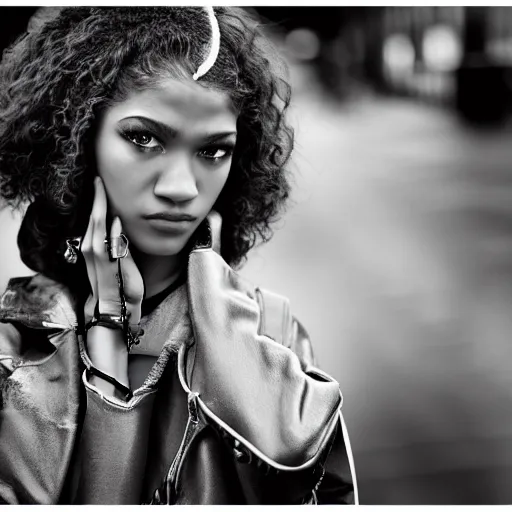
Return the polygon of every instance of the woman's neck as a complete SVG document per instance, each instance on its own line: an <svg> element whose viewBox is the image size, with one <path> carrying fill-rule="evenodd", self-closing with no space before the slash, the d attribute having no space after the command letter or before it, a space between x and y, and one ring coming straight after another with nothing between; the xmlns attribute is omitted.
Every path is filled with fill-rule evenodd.
<svg viewBox="0 0 512 512"><path fill-rule="evenodd" d="M183 270L185 259L182 255L168 256L158 256L148 255L132 249L132 254L135 262L143 278L145 286L145 299L149 298L164 290L177 280Z"/></svg>

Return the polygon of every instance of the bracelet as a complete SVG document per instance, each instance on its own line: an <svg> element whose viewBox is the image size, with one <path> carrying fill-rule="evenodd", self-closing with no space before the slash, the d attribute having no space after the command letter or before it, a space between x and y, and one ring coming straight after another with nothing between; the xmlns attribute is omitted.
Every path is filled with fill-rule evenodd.
<svg viewBox="0 0 512 512"><path fill-rule="evenodd" d="M106 327L111 329L115 329L124 330L124 324L122 316L117 316L106 314L99 314L95 317L85 325L84 330L87 331L91 328L95 326L99 326Z"/></svg>
<svg viewBox="0 0 512 512"><path fill-rule="evenodd" d="M110 375L104 372L95 366L90 359L88 353L86 330L90 327L93 322L89 322L83 332L77 331L82 337L83 349L80 349L87 374L96 376L108 382L114 386L116 390L122 394L122 398L126 401L129 401L133 396L132 390ZM111 326L113 324L109 322L107 326Z"/></svg>
<svg viewBox="0 0 512 512"><path fill-rule="evenodd" d="M120 392L121 392L125 401L129 401L133 396L132 390L121 383L113 377L105 373L94 366L90 365L87 370L90 374L103 379L110 383Z"/></svg>
<svg viewBox="0 0 512 512"><path fill-rule="evenodd" d="M101 326L113 329L122 330L126 341L128 352L132 347L140 342L140 338L144 335L144 331L138 323L134 329L129 322L130 314L127 310L124 292L124 285L121 264L122 257L117 258L118 271L116 275L118 283L121 306L120 316L99 313L99 302L96 303L93 319L84 326L84 333L94 326Z"/></svg>
<svg viewBox="0 0 512 512"><path fill-rule="evenodd" d="M127 340L128 351L130 351L132 347L140 342L140 338L145 334L139 323L136 330L131 327L128 322L128 318L123 316L118 316L107 314L99 314L85 325L84 330L86 332L91 328L95 326L100 326L112 329L117 329L123 331Z"/></svg>

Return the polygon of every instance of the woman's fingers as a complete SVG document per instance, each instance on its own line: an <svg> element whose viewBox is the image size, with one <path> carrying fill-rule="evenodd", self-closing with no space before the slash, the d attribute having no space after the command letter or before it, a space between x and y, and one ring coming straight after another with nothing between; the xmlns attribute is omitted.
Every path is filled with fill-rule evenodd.
<svg viewBox="0 0 512 512"><path fill-rule="evenodd" d="M111 238L121 234L121 228L119 219L115 219L111 226L110 233L106 233L107 225L107 198L104 186L100 178L96 178L95 184L96 190L95 200L91 214L94 228L92 240L97 283L99 309L101 313L119 314L121 301L119 290L119 282L117 277L118 267L117 262L110 261L109 255L106 249L105 240L106 237Z"/></svg>
<svg viewBox="0 0 512 512"><path fill-rule="evenodd" d="M85 321L86 323L92 319L95 315L95 310L97 302L97 298L96 298L91 294L88 298L84 307L84 313Z"/></svg>
<svg viewBox="0 0 512 512"><path fill-rule="evenodd" d="M144 285L142 277L139 270L134 261L128 248L126 256L121 259L121 268L124 292L127 305L132 311L132 315L137 315L136 312L138 310L144 294ZM122 224L120 218L116 217L113 222L111 234L112 237L117 237L121 235L122 231ZM140 319L136 319L132 316L132 318L137 324Z"/></svg>
<svg viewBox="0 0 512 512"><path fill-rule="evenodd" d="M92 217L90 217L88 227L84 237L82 241L81 247L81 251L84 257L86 263L87 271L93 294L97 292L97 286L96 275L94 265L94 258L92 252L92 244L93 222Z"/></svg>
<svg viewBox="0 0 512 512"><path fill-rule="evenodd" d="M110 235L110 239L113 240L117 239L121 234L122 232L122 226L120 218L116 216L113 221L112 223Z"/></svg>
<svg viewBox="0 0 512 512"><path fill-rule="evenodd" d="M107 235L113 245L117 242L122 233L122 225L119 217L115 218L110 229L110 233L106 234L107 197L101 178L95 178L95 195L88 228L82 244L82 250L86 263L88 275L92 289L92 295L86 306L86 314L88 314L92 304L98 303L100 313L105 313L119 315L121 310L120 284L118 276L118 261L110 261L105 245L105 236ZM126 257L120 259L123 285L123 292L127 307L133 318L140 317L140 304L143 298L144 286L142 277L128 250Z"/></svg>
<svg viewBox="0 0 512 512"><path fill-rule="evenodd" d="M92 244L94 228L94 219L92 214L89 219L88 227L81 244L81 251L85 261L88 276L91 287L92 295L92 300L88 300L88 306L85 312L87 317L92 317L94 313L94 306L98 299L98 295L97 278ZM93 304L92 311L89 311L91 303ZM95 197L94 201L96 201L96 193Z"/></svg>
<svg viewBox="0 0 512 512"><path fill-rule="evenodd" d="M106 222L107 210L107 197L101 178L97 177L95 179L95 197L91 214L91 217L93 221L92 248L96 262L97 261L108 259L108 256L105 250Z"/></svg>

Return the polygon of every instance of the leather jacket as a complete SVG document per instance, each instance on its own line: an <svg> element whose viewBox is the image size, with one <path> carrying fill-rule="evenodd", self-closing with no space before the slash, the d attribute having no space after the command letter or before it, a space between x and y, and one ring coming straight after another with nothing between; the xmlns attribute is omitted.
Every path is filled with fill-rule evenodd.
<svg viewBox="0 0 512 512"><path fill-rule="evenodd" d="M189 257L187 285L189 314L194 342L181 345L175 357L175 365L152 384L136 390L128 403L103 395L86 381L87 356L79 335L73 297L64 286L41 275L12 279L0 301L0 502L12 504L31 503L51 504L76 502L77 490L70 473L81 447L88 442L101 442L101 434L94 440L83 438L84 410L104 415L98 429L117 413L128 417L142 400L152 398L157 415L151 421L142 414L136 427L148 429L153 447L141 446L126 426L121 434L131 440L126 461L119 462L124 478L119 478L119 488L93 489L102 503L245 504L357 503L357 491L349 441L340 411L342 401L337 382L315 367L307 333L282 300L277 323L273 304L263 306L260 291L235 273L217 253L218 227L209 217L203 238L198 240ZM147 464L143 486L132 481L130 467L135 460ZM158 330L148 331L160 336L170 336L172 321L157 313ZM172 453L171 466L163 467L158 453L168 450ZM105 463L108 469L109 447L105 446Z"/></svg>

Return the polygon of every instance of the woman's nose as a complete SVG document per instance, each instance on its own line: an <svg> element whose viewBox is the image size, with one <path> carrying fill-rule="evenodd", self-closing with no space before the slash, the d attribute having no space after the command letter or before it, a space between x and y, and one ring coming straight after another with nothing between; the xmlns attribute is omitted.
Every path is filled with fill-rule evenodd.
<svg viewBox="0 0 512 512"><path fill-rule="evenodd" d="M193 172L191 158L185 155L174 154L169 156L168 160L161 171L155 184L154 191L155 195L174 202L185 202L194 199L198 194L196 179Z"/></svg>

